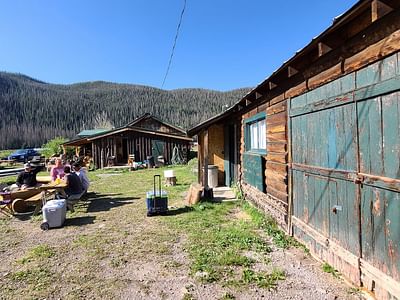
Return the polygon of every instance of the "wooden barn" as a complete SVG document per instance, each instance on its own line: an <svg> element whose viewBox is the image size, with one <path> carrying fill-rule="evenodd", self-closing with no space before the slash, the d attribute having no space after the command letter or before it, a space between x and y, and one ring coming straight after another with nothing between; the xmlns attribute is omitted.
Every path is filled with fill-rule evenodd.
<svg viewBox="0 0 400 300"><path fill-rule="evenodd" d="M174 148L176 147L185 162L187 161L191 138L187 137L186 132L178 127L168 124L149 114L145 114L126 125L122 127L106 131L84 131L92 134L75 139L63 144L63 147L75 147L78 154L84 156L91 156L94 162L95 168L102 168L107 166L111 162L116 165L127 165L129 157L134 156L135 162L143 162L148 156L152 156L156 160L162 157L162 161L166 164L170 164Z"/></svg>
<svg viewBox="0 0 400 300"><path fill-rule="evenodd" d="M313 255L329 263L355 284L375 294L378 299L400 299L400 51L400 2L393 0L360 0L348 11L334 20L333 24L227 111L189 130L189 135L198 135L200 171L205 164L215 164L219 167L221 185L239 181L247 199L274 216L283 229L307 245ZM203 178L201 173L199 179L202 184Z"/></svg>

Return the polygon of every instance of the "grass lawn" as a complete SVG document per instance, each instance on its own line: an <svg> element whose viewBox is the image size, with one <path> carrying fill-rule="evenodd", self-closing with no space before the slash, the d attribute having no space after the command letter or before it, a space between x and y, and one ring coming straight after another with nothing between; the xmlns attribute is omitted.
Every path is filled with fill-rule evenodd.
<svg viewBox="0 0 400 300"><path fill-rule="evenodd" d="M278 300L281 294L287 292L289 284L293 288L298 280L287 266L294 266L296 257L307 260L309 255L292 239L287 237L278 229L273 221L242 201L234 201L218 203L204 202L192 207L185 207L184 196L190 184L196 180L196 176L191 172L192 166L175 166L174 170L179 183L173 187L163 187L168 193L170 212L167 216L146 217L145 195L147 191L152 190L154 174L162 174L166 168L131 172L111 171L97 171L89 173L91 184L89 197L77 205L74 213L67 212L67 220L64 227L43 232L39 228L41 216L21 220L0 217L0 252L2 259L0 266L0 299L141 299L224 299L268 297L275 294ZM333 277L319 269L322 284L332 285ZM289 251L294 258L286 257L285 251ZM12 181L3 177L2 182Z"/></svg>

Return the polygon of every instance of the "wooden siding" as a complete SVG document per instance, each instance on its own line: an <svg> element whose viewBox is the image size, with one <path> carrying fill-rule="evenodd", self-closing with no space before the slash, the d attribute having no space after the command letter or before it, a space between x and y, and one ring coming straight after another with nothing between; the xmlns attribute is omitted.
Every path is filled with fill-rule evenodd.
<svg viewBox="0 0 400 300"><path fill-rule="evenodd" d="M107 166L107 156L116 156L119 160L116 161L117 164L127 164L129 154L135 154L135 161L142 161L147 159L147 156L151 156L154 154L153 147L155 142L160 142L164 145L162 151L166 163L170 163L174 147L177 146L183 155L186 162L189 149L189 142L162 136L158 136L153 134L148 134L136 133L132 131L128 131L123 133L120 133L116 136L109 136L99 139L93 140L93 155L96 168L102 168ZM119 158L118 151L122 152L120 148L125 144L116 143L118 139L122 140L126 140L126 150L127 158Z"/></svg>
<svg viewBox="0 0 400 300"><path fill-rule="evenodd" d="M241 179L246 198L268 213L275 217L282 229L287 230L288 222L288 172L287 165L288 161L287 134L287 121L286 100L280 102L263 104L242 115L241 161ZM266 112L266 154L252 154L245 151L245 121L260 112ZM282 100L281 96L275 99ZM263 173L256 177L259 172Z"/></svg>
<svg viewBox="0 0 400 300"><path fill-rule="evenodd" d="M135 127L139 127L148 130L157 131L165 133L180 135L185 136L183 132L176 129L169 125L152 118L153 117L148 117L133 125Z"/></svg>

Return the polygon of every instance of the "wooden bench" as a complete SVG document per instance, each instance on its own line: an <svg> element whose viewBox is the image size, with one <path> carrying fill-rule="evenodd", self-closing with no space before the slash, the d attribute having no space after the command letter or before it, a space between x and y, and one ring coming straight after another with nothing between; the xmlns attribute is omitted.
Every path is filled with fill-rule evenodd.
<svg viewBox="0 0 400 300"><path fill-rule="evenodd" d="M33 214L33 215L37 215L40 211L43 205L43 202L50 197L54 196L56 192L55 188L50 190L42 191L42 192L26 199L21 199L19 198L14 200L12 204L12 208L13 212L18 213L26 212L27 208L30 207L35 207Z"/></svg>

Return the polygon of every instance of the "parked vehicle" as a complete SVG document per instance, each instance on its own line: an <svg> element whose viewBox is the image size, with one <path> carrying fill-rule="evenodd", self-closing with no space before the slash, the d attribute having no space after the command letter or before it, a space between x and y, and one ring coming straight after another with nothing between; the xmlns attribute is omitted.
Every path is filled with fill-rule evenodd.
<svg viewBox="0 0 400 300"><path fill-rule="evenodd" d="M27 162L31 160L36 156L39 156L40 158L40 153L33 149L18 149L10 155L8 157L9 160L14 160L20 162Z"/></svg>

